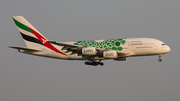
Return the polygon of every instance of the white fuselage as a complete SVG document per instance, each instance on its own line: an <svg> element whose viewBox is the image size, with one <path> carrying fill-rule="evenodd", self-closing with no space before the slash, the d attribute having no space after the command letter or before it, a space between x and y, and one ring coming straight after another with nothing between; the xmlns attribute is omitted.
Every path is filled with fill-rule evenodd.
<svg viewBox="0 0 180 101"><path fill-rule="evenodd" d="M141 56L156 55L168 53L170 51L170 47L166 45L161 41L156 39L148 38L131 38L127 39L122 39L126 41L126 43L120 46L124 49L121 50L125 52L130 52L126 55L122 57L138 56ZM73 54L71 55L72 52L67 52L67 50L62 50L63 46L54 45L53 43L53 46L62 52L66 54L67 55L63 55L56 52L46 47L41 45L32 47L31 48L41 49L44 51L36 52L30 52L22 50L19 51L25 53L29 54L41 56L60 59L78 60L85 60L87 59L86 56L80 55L78 57L78 54ZM93 57L93 60L102 60L107 58L97 57ZM74 45L74 42L63 42L65 43ZM104 40L102 40L95 40L100 42Z"/></svg>

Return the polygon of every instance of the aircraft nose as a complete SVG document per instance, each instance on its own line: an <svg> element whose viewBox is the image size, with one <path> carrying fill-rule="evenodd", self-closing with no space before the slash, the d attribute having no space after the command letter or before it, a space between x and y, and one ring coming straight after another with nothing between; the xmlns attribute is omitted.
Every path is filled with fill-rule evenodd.
<svg viewBox="0 0 180 101"><path fill-rule="evenodd" d="M167 52L171 52L169 51L171 50L169 46L166 47Z"/></svg>

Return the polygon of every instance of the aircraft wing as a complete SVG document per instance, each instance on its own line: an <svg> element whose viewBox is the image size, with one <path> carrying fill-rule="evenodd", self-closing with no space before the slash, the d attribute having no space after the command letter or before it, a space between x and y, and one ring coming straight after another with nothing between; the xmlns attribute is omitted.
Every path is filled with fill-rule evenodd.
<svg viewBox="0 0 180 101"><path fill-rule="evenodd" d="M15 49L28 51L37 52L41 51L43 50L31 48L23 47L11 46L8 47L10 48L14 48Z"/></svg>
<svg viewBox="0 0 180 101"><path fill-rule="evenodd" d="M65 46L63 48L68 47L72 49L73 50L77 50L78 49L79 50L83 48L83 47L87 47L88 46L75 45L68 44L60 42L52 41L47 41L47 42L61 46ZM103 51L108 49L96 49L99 51ZM62 49L62 50L63 50L64 49Z"/></svg>
<svg viewBox="0 0 180 101"><path fill-rule="evenodd" d="M83 48L84 47L86 46L74 45L68 44L60 42L52 41L46 41L48 42L56 45L63 46L65 46L61 49L64 50L69 50L67 49L72 50L79 50Z"/></svg>
<svg viewBox="0 0 180 101"><path fill-rule="evenodd" d="M65 49L70 48L72 50L79 50L83 48L83 47L87 47L88 46L75 45L68 44L60 42L52 41L47 41L47 42L61 46L64 46L62 50L66 48L64 47L68 47ZM97 49L97 51L103 51L108 49Z"/></svg>
<svg viewBox="0 0 180 101"><path fill-rule="evenodd" d="M76 54L81 55L81 54L80 50L84 47L85 47L87 46L76 45L68 44L60 42L52 41L47 41L47 42L57 45L62 46L64 47L60 50L68 50L64 53L72 52L71 55L74 54Z"/></svg>
<svg viewBox="0 0 180 101"><path fill-rule="evenodd" d="M71 52L72 52L71 55L74 54L82 55L82 53L80 51L82 48L87 47L89 46L74 45L64 43L60 42L52 41L46 41L48 42L56 45L63 46L65 46L61 49L64 50L68 50L64 53ZM123 51L118 51L118 55L121 56L123 56L129 54L129 52ZM101 53L105 51L108 51L110 49L105 49L97 48L98 53Z"/></svg>
<svg viewBox="0 0 180 101"><path fill-rule="evenodd" d="M79 47L79 45L72 45L64 43L53 41L47 41L47 42L61 46L66 46L75 47Z"/></svg>

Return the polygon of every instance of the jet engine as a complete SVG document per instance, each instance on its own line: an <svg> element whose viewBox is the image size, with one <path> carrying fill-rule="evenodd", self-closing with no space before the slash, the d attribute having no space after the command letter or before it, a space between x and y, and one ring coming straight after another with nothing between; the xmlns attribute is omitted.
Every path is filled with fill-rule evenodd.
<svg viewBox="0 0 180 101"><path fill-rule="evenodd" d="M107 51L103 52L103 57L105 58L116 59L118 56L117 51L113 50L109 50L111 51Z"/></svg>
<svg viewBox="0 0 180 101"><path fill-rule="evenodd" d="M85 47L87 48L82 48L82 54L85 55L96 55L97 53L97 51L95 47Z"/></svg>

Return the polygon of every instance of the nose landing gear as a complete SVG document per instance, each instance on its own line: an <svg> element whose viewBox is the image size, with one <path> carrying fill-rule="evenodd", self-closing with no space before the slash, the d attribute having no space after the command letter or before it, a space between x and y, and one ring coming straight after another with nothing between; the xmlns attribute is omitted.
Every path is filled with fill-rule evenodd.
<svg viewBox="0 0 180 101"><path fill-rule="evenodd" d="M158 59L159 62L163 61L161 60L163 59Z"/></svg>
<svg viewBox="0 0 180 101"><path fill-rule="evenodd" d="M162 61L161 56L164 54L159 54L159 58L158 61L161 62Z"/></svg>
<svg viewBox="0 0 180 101"><path fill-rule="evenodd" d="M99 62L93 61L87 61L86 60L85 65L90 65L95 66L99 65L103 66L105 64L101 62L101 59Z"/></svg>

